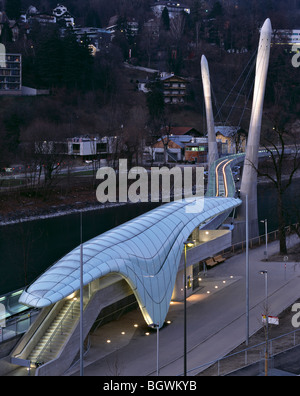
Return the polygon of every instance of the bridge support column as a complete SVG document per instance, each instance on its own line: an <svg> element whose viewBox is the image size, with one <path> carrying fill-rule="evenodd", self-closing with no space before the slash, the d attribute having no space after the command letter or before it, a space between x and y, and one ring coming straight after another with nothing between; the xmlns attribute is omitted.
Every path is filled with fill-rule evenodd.
<svg viewBox="0 0 300 396"><path fill-rule="evenodd" d="M246 152L240 192L240 196L242 200L242 205L238 208L237 213L238 217L237 228L239 228L239 223L245 222L246 216L246 204L245 199L248 195L249 211L249 239L258 235L257 193L257 177L258 157L258 152L260 141L260 137L262 117L264 97L269 61L269 57L271 44L272 28L269 18L264 23L261 31L256 66L256 73L252 109ZM240 236L242 241L245 237L245 229L244 225L241 229L242 234L234 233Z"/></svg>
<svg viewBox="0 0 300 396"><path fill-rule="evenodd" d="M212 107L211 92L210 77L208 63L206 57L202 54L201 63L201 70L203 87L205 103L207 124L208 136L208 165L209 169L213 162L219 158L216 139L214 123L213 112Z"/></svg>

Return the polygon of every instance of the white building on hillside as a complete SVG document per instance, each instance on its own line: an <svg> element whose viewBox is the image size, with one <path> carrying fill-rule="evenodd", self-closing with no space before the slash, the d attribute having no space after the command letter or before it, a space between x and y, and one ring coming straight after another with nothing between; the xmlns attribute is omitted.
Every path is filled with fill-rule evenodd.
<svg viewBox="0 0 300 396"><path fill-rule="evenodd" d="M191 10L190 9L187 5L182 4L178 2L172 1L159 1L152 5L151 7L154 13L157 17L160 17L165 7L166 8L168 9L169 15L170 18L174 18L179 15L183 12L190 14Z"/></svg>
<svg viewBox="0 0 300 396"><path fill-rule="evenodd" d="M299 44L300 46L300 29L295 29L291 30L279 30L273 31L273 39L276 44L285 44L294 45Z"/></svg>
<svg viewBox="0 0 300 396"><path fill-rule="evenodd" d="M53 14L56 18L58 22L61 21L62 21L65 26L68 27L72 27L75 25L75 21L73 16L72 16L64 5L62 5L58 4L53 10Z"/></svg>

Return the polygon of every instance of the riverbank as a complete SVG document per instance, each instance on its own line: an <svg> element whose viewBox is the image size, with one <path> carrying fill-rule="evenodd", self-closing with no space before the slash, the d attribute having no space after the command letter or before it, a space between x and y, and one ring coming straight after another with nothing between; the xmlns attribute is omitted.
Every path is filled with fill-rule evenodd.
<svg viewBox="0 0 300 396"><path fill-rule="evenodd" d="M52 204L47 202L45 205L31 206L27 208L25 207L20 210L9 212L2 213L0 216L0 226L15 224L23 222L38 220L57 217L65 216L76 213L92 211L97 210L103 210L109 208L117 207L126 205L126 203L112 203L102 204L98 202L94 203L89 201L84 201L78 202L70 202L62 204Z"/></svg>
<svg viewBox="0 0 300 396"><path fill-rule="evenodd" d="M103 204L97 201L95 190L86 182L81 186L75 186L66 190L59 188L54 188L50 195L46 198L40 194L35 194L29 191L24 190L7 192L3 192L0 196L0 225L5 225L40 219L67 215L78 212L86 211L99 210L124 205L124 203L109 203Z"/></svg>
<svg viewBox="0 0 300 396"><path fill-rule="evenodd" d="M22 188L9 190L0 190L0 226L40 219L62 216L78 212L98 210L124 205L126 203L109 203L103 204L97 201L95 188L90 177L85 177L81 176L73 179L72 185L62 184L56 185L47 193ZM258 186L273 186L273 183L266 177L258 177ZM293 180L298 183L300 179L300 170L294 176ZM287 180L288 175L283 178Z"/></svg>
<svg viewBox="0 0 300 396"><path fill-rule="evenodd" d="M264 176L259 176L258 179L257 183L260 184L273 184L273 183L268 177ZM300 179L300 170L296 172L295 173L293 177L293 181L299 181ZM283 181L288 181L289 175L283 175L282 178Z"/></svg>

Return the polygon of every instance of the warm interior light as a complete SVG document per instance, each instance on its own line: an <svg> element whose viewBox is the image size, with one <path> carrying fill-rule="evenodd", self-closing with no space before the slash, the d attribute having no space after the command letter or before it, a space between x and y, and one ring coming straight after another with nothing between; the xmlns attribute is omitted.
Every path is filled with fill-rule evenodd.
<svg viewBox="0 0 300 396"><path fill-rule="evenodd" d="M189 247L189 248L194 246L195 245L195 241L188 241L184 242L185 247Z"/></svg>

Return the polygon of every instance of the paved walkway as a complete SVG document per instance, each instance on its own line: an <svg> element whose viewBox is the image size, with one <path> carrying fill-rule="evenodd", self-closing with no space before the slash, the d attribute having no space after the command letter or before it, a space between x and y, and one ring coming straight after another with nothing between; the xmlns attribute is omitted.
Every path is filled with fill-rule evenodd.
<svg viewBox="0 0 300 396"><path fill-rule="evenodd" d="M192 370L196 367L224 356L244 341L246 333L246 302L245 269L246 256L244 252L228 259L222 264L209 270L207 276L202 279L202 288L188 299L187 307L188 355L187 359L189 375L193 375L200 370ZM84 376L91 376L98 375L143 376L156 375L157 340L156 331L149 329L145 323L139 310L134 310L119 319L101 327L91 337L91 347L84 360ZM277 315L289 306L300 297L299 277L300 273L300 263L288 262L285 269L284 263L263 261L265 247L262 246L249 251L250 278L250 307L249 334L254 334L261 326L261 316L264 311L265 291L264 275L258 274L260 270L268 270L268 283L269 315ZM173 376L181 375L183 371L183 303L178 303L171 304L167 320L171 322L165 325L159 332L159 359L160 375ZM268 244L268 251L269 257L278 251L278 241ZM79 375L79 365L75 365L66 375ZM289 241L289 247L300 240L293 235Z"/></svg>

